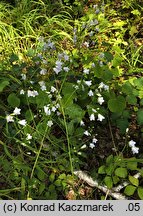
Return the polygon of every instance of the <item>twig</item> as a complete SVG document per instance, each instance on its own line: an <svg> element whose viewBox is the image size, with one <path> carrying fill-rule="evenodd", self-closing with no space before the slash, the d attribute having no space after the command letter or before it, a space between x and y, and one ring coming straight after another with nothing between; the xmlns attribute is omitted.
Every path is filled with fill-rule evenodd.
<svg viewBox="0 0 143 216"><path fill-rule="evenodd" d="M82 171L74 171L74 174L82 180L86 182L86 183L92 187L96 187L105 193L111 196L117 200L125 200L129 199L129 198L125 196L120 193L118 192L125 187L130 183L126 181L116 187L111 188L113 189L108 189L104 184L103 186L99 185L98 181L96 180L94 180L84 172ZM138 179L139 177L140 179L141 174L139 171L138 173L133 176L133 177Z"/></svg>
<svg viewBox="0 0 143 216"><path fill-rule="evenodd" d="M82 171L74 171L74 174L79 178L84 181L89 185L92 187L96 187L105 193L107 193L111 196L117 200L127 200L128 198L120 193L119 193L107 188L108 187L99 185L97 181L95 180L94 180L84 172Z"/></svg>

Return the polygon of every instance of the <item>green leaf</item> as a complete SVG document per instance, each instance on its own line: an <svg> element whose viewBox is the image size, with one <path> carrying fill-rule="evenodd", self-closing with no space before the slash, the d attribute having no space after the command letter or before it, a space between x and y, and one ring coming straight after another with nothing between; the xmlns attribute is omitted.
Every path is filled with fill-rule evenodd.
<svg viewBox="0 0 143 216"><path fill-rule="evenodd" d="M7 100L10 106L14 108L17 107L21 106L20 105L20 100L16 95L15 93L11 93L8 97Z"/></svg>
<svg viewBox="0 0 143 216"><path fill-rule="evenodd" d="M49 177L50 182L54 182L55 178L55 173L51 173L51 175Z"/></svg>
<svg viewBox="0 0 143 216"><path fill-rule="evenodd" d="M117 123L117 125L119 128L122 134L125 133L127 128L128 128L129 124L128 119L118 119L116 123Z"/></svg>
<svg viewBox="0 0 143 216"><path fill-rule="evenodd" d="M113 174L115 167L113 163L110 164L110 165L106 167L106 174L111 176Z"/></svg>
<svg viewBox="0 0 143 216"><path fill-rule="evenodd" d="M109 52L104 52L105 57L109 63L110 62L111 62L113 58L113 55Z"/></svg>
<svg viewBox="0 0 143 216"><path fill-rule="evenodd" d="M136 187L132 185L127 185L125 189L124 188L124 193L129 196L133 195L136 189Z"/></svg>
<svg viewBox="0 0 143 216"><path fill-rule="evenodd" d="M98 172L100 174L105 174L106 172L105 165L103 165L99 167Z"/></svg>
<svg viewBox="0 0 143 216"><path fill-rule="evenodd" d="M117 176L113 176L112 179L113 179L113 183L116 184L120 181L119 177Z"/></svg>
<svg viewBox="0 0 143 216"><path fill-rule="evenodd" d="M65 108L65 113L67 116L68 114L71 119L76 119L78 123L79 122L80 122L84 116L85 112L81 109L81 107L76 104L71 104L71 105Z"/></svg>
<svg viewBox="0 0 143 216"><path fill-rule="evenodd" d="M130 176L129 174L129 180L134 186L138 186L139 184L139 180L133 176Z"/></svg>
<svg viewBox="0 0 143 216"><path fill-rule="evenodd" d="M10 62L14 62L18 60L19 60L19 58L16 54L12 54L10 57Z"/></svg>
<svg viewBox="0 0 143 216"><path fill-rule="evenodd" d="M46 188L45 183L41 182L39 188L39 192L40 196L45 189Z"/></svg>
<svg viewBox="0 0 143 216"><path fill-rule="evenodd" d="M117 175L117 176L122 178L126 178L128 174L127 171L127 169L125 168L120 167L115 170L115 175Z"/></svg>
<svg viewBox="0 0 143 216"><path fill-rule="evenodd" d="M129 82L128 80L127 82L125 82L122 86L122 92L126 94L127 95L132 94L133 87L132 86Z"/></svg>
<svg viewBox="0 0 143 216"><path fill-rule="evenodd" d="M25 114L25 117L28 122L31 122L34 118L34 116L31 110L27 110Z"/></svg>
<svg viewBox="0 0 143 216"><path fill-rule="evenodd" d="M68 123L67 122L67 126L68 134L71 135L74 133L74 122L76 121L73 120L71 121Z"/></svg>
<svg viewBox="0 0 143 216"><path fill-rule="evenodd" d="M128 95L126 98L126 100L129 104L134 105L137 103L137 98L133 95Z"/></svg>
<svg viewBox="0 0 143 216"><path fill-rule="evenodd" d="M106 176L104 179L104 181L107 187L110 189L113 187L113 182L111 177L110 176Z"/></svg>
<svg viewBox="0 0 143 216"><path fill-rule="evenodd" d="M137 121L139 125L142 125L143 123L143 109L139 109L137 113Z"/></svg>
<svg viewBox="0 0 143 216"><path fill-rule="evenodd" d="M143 187L138 187L137 192L140 199L143 200Z"/></svg>
<svg viewBox="0 0 143 216"><path fill-rule="evenodd" d="M9 85L9 81L4 81L0 83L0 92L2 92L5 87Z"/></svg>
<svg viewBox="0 0 143 216"><path fill-rule="evenodd" d="M108 107L111 112L120 113L125 109L126 105L125 98L122 96L118 96L117 98L111 99L108 101Z"/></svg>
<svg viewBox="0 0 143 216"><path fill-rule="evenodd" d="M114 159L113 155L109 155L106 159L106 164L110 164L113 163Z"/></svg>
<svg viewBox="0 0 143 216"><path fill-rule="evenodd" d="M133 170L137 170L137 162L135 161L129 161L134 159L130 158L128 162L127 160L127 169Z"/></svg>
<svg viewBox="0 0 143 216"><path fill-rule="evenodd" d="M37 171L36 169L37 173L37 176L39 180L43 181L45 179L46 175L44 171L38 166L36 167Z"/></svg>

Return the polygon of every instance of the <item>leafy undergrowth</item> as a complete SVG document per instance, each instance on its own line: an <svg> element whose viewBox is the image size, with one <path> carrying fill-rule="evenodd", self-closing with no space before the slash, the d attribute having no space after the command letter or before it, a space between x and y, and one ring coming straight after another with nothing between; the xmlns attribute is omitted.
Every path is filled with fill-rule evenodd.
<svg viewBox="0 0 143 216"><path fill-rule="evenodd" d="M96 1L89 1L85 4L75 1L72 5L63 1L63 5L59 5L63 8L62 14L54 9L48 17L45 9L47 5L43 0L43 4L34 2L27 8L23 1L19 6L10 9L2 4L2 22L1 29L2 35L1 42L2 46L0 60L0 127L1 131L0 140L0 193L1 199L109 199L113 199L97 189L93 189L75 177L74 170L84 170L101 184L107 186L109 190L127 180L128 184L121 192L132 199L143 199L143 173L142 169L143 157L143 147L142 143L143 137L143 105L142 50L141 14L142 8L138 2L115 3L107 2L100 4ZM16 11L23 6L21 20L19 20ZM138 172L142 175L138 179L133 176ZM5 19L7 13L11 14L5 23ZM30 12L29 7L33 8L33 13ZM77 8L75 15L73 9Z"/></svg>

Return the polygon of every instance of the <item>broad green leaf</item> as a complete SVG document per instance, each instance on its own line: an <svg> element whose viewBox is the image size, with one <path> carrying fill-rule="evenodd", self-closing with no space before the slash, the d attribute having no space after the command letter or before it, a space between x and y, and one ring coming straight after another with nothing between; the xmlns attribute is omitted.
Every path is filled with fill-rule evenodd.
<svg viewBox="0 0 143 216"><path fill-rule="evenodd" d="M109 63L110 61L111 63L112 58L113 60L113 55L109 52L104 52L105 57Z"/></svg>
<svg viewBox="0 0 143 216"><path fill-rule="evenodd" d="M67 126L68 134L71 135L74 133L74 120L70 121L68 124L67 122Z"/></svg>
<svg viewBox="0 0 143 216"><path fill-rule="evenodd" d="M142 125L143 123L143 109L139 109L137 112L137 121L139 125Z"/></svg>
<svg viewBox="0 0 143 216"><path fill-rule="evenodd" d="M54 172L52 173L51 174L49 177L50 182L54 182L55 178L55 173Z"/></svg>
<svg viewBox="0 0 143 216"><path fill-rule="evenodd" d="M126 105L125 98L122 96L118 96L117 98L111 99L108 101L108 107L111 112L114 112L117 113L115 112L119 113L123 111L125 109Z"/></svg>
<svg viewBox="0 0 143 216"><path fill-rule="evenodd" d="M42 193L45 189L46 188L45 183L41 182L40 183L39 190L39 194L43 194Z"/></svg>
<svg viewBox="0 0 143 216"><path fill-rule="evenodd" d="M65 108L65 113L67 116L68 114L71 119L76 119L79 123L83 118L85 113L81 108L81 107L76 104L71 104L71 105Z"/></svg>
<svg viewBox="0 0 143 216"><path fill-rule="evenodd" d="M113 174L115 167L113 163L110 163L112 164L108 164L110 165L106 167L106 174L111 176Z"/></svg>
<svg viewBox="0 0 143 216"><path fill-rule="evenodd" d="M115 175L117 175L117 176L122 178L126 178L128 174L127 171L127 169L122 167L120 167L115 170Z"/></svg>
<svg viewBox="0 0 143 216"><path fill-rule="evenodd" d="M132 160L134 160L134 158L130 158L128 162L127 160L127 169L134 170L138 169L137 168L137 162ZM130 162L130 160L131 160L131 161Z"/></svg>
<svg viewBox="0 0 143 216"><path fill-rule="evenodd" d="M117 176L113 176L112 179L113 179L113 183L116 184L120 181L120 178Z"/></svg>
<svg viewBox="0 0 143 216"><path fill-rule="evenodd" d="M133 14L139 16L141 15L141 12L137 9L134 10L130 12Z"/></svg>
<svg viewBox="0 0 143 216"><path fill-rule="evenodd" d="M134 81L135 86L139 89L141 89L143 85L143 77L136 79Z"/></svg>
<svg viewBox="0 0 143 216"><path fill-rule="evenodd" d="M113 187L113 182L111 177L110 176L106 176L104 179L104 181L107 187L110 189Z"/></svg>
<svg viewBox="0 0 143 216"><path fill-rule="evenodd" d="M118 119L116 123L117 123L117 125L120 130L122 134L125 133L127 128L128 128L129 124L128 119Z"/></svg>
<svg viewBox="0 0 143 216"><path fill-rule="evenodd" d="M31 122L34 118L34 116L31 110L27 110L25 114L25 117L28 122Z"/></svg>
<svg viewBox="0 0 143 216"><path fill-rule="evenodd" d="M105 174L106 172L105 165L103 165L99 167L98 172L100 174Z"/></svg>
<svg viewBox="0 0 143 216"><path fill-rule="evenodd" d="M133 195L136 189L136 187L132 185L127 185L125 189L124 188L124 193L129 196Z"/></svg>
<svg viewBox="0 0 143 216"><path fill-rule="evenodd" d="M110 71L112 70L106 69L102 71L102 73L101 78L106 81L108 81L112 80L113 76L112 72Z"/></svg>
<svg viewBox="0 0 143 216"><path fill-rule="evenodd" d="M127 95L126 100L128 103L132 105L136 105L137 101L137 98L133 95Z"/></svg>
<svg viewBox="0 0 143 216"><path fill-rule="evenodd" d="M106 164L110 164L113 163L114 159L113 155L109 155L106 159Z"/></svg>
<svg viewBox="0 0 143 216"><path fill-rule="evenodd" d="M10 62L14 62L20 59L19 58L16 54L13 53L10 57Z"/></svg>
<svg viewBox="0 0 143 216"><path fill-rule="evenodd" d="M8 97L7 100L10 106L14 108L17 107L21 106L20 105L20 100L16 95L15 93L11 93Z"/></svg>
<svg viewBox="0 0 143 216"><path fill-rule="evenodd" d="M130 176L129 174L129 180L134 186L138 186L139 184L139 180L133 176Z"/></svg>
<svg viewBox="0 0 143 216"><path fill-rule="evenodd" d="M140 199L143 200L143 187L138 187L137 192Z"/></svg>
<svg viewBox="0 0 143 216"><path fill-rule="evenodd" d="M122 86L122 92L128 95L131 94L132 94L133 87L132 86L129 82L128 80L127 82L125 82Z"/></svg>
<svg viewBox="0 0 143 216"><path fill-rule="evenodd" d="M117 125L120 130L122 134L126 132L126 130L129 126L129 124L128 119L118 119L116 123L117 123Z"/></svg>
<svg viewBox="0 0 143 216"><path fill-rule="evenodd" d="M42 181L45 179L46 175L44 171L38 166L36 167L37 175L38 179Z"/></svg>
<svg viewBox="0 0 143 216"><path fill-rule="evenodd" d="M2 81L0 84L0 92L2 92L5 87L9 85L9 81Z"/></svg>

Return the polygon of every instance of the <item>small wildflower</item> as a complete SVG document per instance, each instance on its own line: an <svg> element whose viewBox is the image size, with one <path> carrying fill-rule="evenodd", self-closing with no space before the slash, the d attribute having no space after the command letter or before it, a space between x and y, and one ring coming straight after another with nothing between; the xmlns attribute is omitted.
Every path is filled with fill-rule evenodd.
<svg viewBox="0 0 143 216"><path fill-rule="evenodd" d="M80 126L85 126L85 124L82 120L80 122Z"/></svg>
<svg viewBox="0 0 143 216"><path fill-rule="evenodd" d="M75 34L73 37L73 43L75 44L77 41L77 36Z"/></svg>
<svg viewBox="0 0 143 216"><path fill-rule="evenodd" d="M101 82L98 87L100 89L109 90L109 86L107 85L102 82Z"/></svg>
<svg viewBox="0 0 143 216"><path fill-rule="evenodd" d="M38 95L38 92L34 90L35 91L28 90L27 95L28 93L28 97L34 97Z"/></svg>
<svg viewBox="0 0 143 216"><path fill-rule="evenodd" d="M87 86L91 86L92 85L92 81L84 81Z"/></svg>
<svg viewBox="0 0 143 216"><path fill-rule="evenodd" d="M24 94L26 92L23 90L24 89L20 90L20 95Z"/></svg>
<svg viewBox="0 0 143 216"><path fill-rule="evenodd" d="M84 133L84 135L88 136L92 135L86 130Z"/></svg>
<svg viewBox="0 0 143 216"><path fill-rule="evenodd" d="M132 147L130 148L135 147L136 142L132 140L130 141L129 142L129 146Z"/></svg>
<svg viewBox="0 0 143 216"><path fill-rule="evenodd" d="M92 143L96 143L98 140L95 138L93 138Z"/></svg>
<svg viewBox="0 0 143 216"><path fill-rule="evenodd" d="M130 132L129 131L129 128L126 128L126 133Z"/></svg>
<svg viewBox="0 0 143 216"><path fill-rule="evenodd" d="M28 132L26 140L31 140L32 138L32 137Z"/></svg>
<svg viewBox="0 0 143 216"><path fill-rule="evenodd" d="M89 74L89 69L85 68L84 67L83 73L85 74Z"/></svg>
<svg viewBox="0 0 143 216"><path fill-rule="evenodd" d="M69 67L63 67L63 69L66 73L67 72L70 70Z"/></svg>
<svg viewBox="0 0 143 216"><path fill-rule="evenodd" d="M44 111L46 115L51 115L51 111L48 105L46 106L44 106Z"/></svg>
<svg viewBox="0 0 143 216"><path fill-rule="evenodd" d="M98 119L96 120L101 121L106 118L100 114L98 114Z"/></svg>
<svg viewBox="0 0 143 216"><path fill-rule="evenodd" d="M97 100L100 105L102 105L104 101L103 97L98 97L98 99Z"/></svg>
<svg viewBox="0 0 143 216"><path fill-rule="evenodd" d="M14 122L13 116L9 115L6 116L6 121L9 122Z"/></svg>
<svg viewBox="0 0 143 216"><path fill-rule="evenodd" d="M42 92L43 91L47 90L45 85L44 85L42 86L41 87Z"/></svg>
<svg viewBox="0 0 143 216"><path fill-rule="evenodd" d="M89 34L90 37L92 37L94 33L92 30Z"/></svg>
<svg viewBox="0 0 143 216"><path fill-rule="evenodd" d="M103 66L103 62L101 61L99 61L99 65L102 67Z"/></svg>
<svg viewBox="0 0 143 216"><path fill-rule="evenodd" d="M94 121L95 119L95 118L94 114L91 114L90 117L90 121Z"/></svg>
<svg viewBox="0 0 143 216"><path fill-rule="evenodd" d="M133 154L138 154L139 152L139 148L134 146L132 149Z"/></svg>
<svg viewBox="0 0 143 216"><path fill-rule="evenodd" d="M51 90L50 90L53 94L56 90L56 88L54 86L51 86Z"/></svg>
<svg viewBox="0 0 143 216"><path fill-rule="evenodd" d="M100 53L99 58L104 58L105 57L104 53Z"/></svg>
<svg viewBox="0 0 143 216"><path fill-rule="evenodd" d="M52 112L54 112L58 109L57 108L53 106L51 109Z"/></svg>
<svg viewBox="0 0 143 216"><path fill-rule="evenodd" d="M47 71L46 69L41 69L40 74L42 75L46 75Z"/></svg>
<svg viewBox="0 0 143 216"><path fill-rule="evenodd" d="M88 48L89 46L89 42L85 41L83 44L84 46Z"/></svg>
<svg viewBox="0 0 143 216"><path fill-rule="evenodd" d="M22 80L26 80L26 74L21 74Z"/></svg>
<svg viewBox="0 0 143 216"><path fill-rule="evenodd" d="M67 61L69 60L69 57L65 52L64 56L64 60Z"/></svg>
<svg viewBox="0 0 143 216"><path fill-rule="evenodd" d="M89 95L90 97L94 95L92 90L91 89L88 93L88 97Z"/></svg>
<svg viewBox="0 0 143 216"><path fill-rule="evenodd" d="M89 147L93 149L95 146L95 144L94 143L90 143Z"/></svg>
<svg viewBox="0 0 143 216"><path fill-rule="evenodd" d="M19 121L18 122L20 125L25 126L27 123L25 119Z"/></svg>
<svg viewBox="0 0 143 216"><path fill-rule="evenodd" d="M48 47L52 49L54 49L55 48L54 43L55 42L51 42L49 39L48 42Z"/></svg>
<svg viewBox="0 0 143 216"><path fill-rule="evenodd" d="M53 123L51 120L47 122L47 124L50 128L53 124Z"/></svg>
<svg viewBox="0 0 143 216"><path fill-rule="evenodd" d="M97 14L101 13L100 12L100 10L98 9L94 12Z"/></svg>
<svg viewBox="0 0 143 216"><path fill-rule="evenodd" d="M96 109L92 108L92 111L95 113L97 113Z"/></svg>
<svg viewBox="0 0 143 216"><path fill-rule="evenodd" d="M129 140L129 145L132 149L133 154L137 154L139 152L139 148L135 146L136 142L132 140L130 142Z"/></svg>
<svg viewBox="0 0 143 216"><path fill-rule="evenodd" d="M82 147L81 145L81 149L85 149L87 147L85 143Z"/></svg>
<svg viewBox="0 0 143 216"><path fill-rule="evenodd" d="M16 107L13 112L13 115L20 115L20 113L21 109Z"/></svg>

